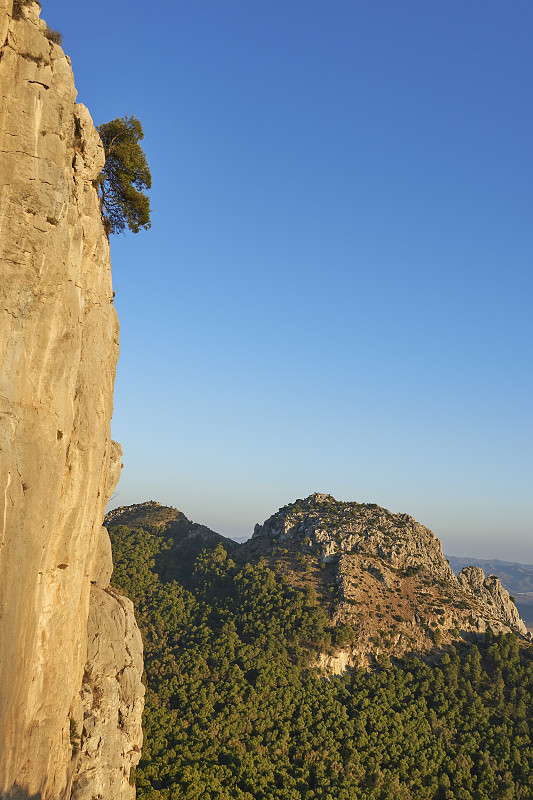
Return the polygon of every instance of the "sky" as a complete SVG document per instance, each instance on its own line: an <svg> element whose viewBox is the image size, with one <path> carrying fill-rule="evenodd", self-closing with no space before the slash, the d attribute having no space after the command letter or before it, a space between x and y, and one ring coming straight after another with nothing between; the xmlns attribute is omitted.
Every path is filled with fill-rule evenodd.
<svg viewBox="0 0 533 800"><path fill-rule="evenodd" d="M153 176L151 230L111 237L112 269L121 334L112 435L124 446L123 473L110 507L154 500L174 507L226 536L245 536L282 505L320 490L342 500L377 503L395 512L407 512L434 531L448 554L533 563L532 513L532 402L533 108L531 102L533 5L530 0L182 0L159 3L43 0L42 18L63 34L65 51L72 59L79 101L87 105L96 124L133 114L144 124L144 147Z"/></svg>

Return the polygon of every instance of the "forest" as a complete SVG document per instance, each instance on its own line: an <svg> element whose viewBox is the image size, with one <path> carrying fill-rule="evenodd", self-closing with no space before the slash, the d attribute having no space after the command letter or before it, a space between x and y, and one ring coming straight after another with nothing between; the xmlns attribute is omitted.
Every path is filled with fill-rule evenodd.
<svg viewBox="0 0 533 800"><path fill-rule="evenodd" d="M190 540L178 525L111 526L114 565L113 586L133 599L144 642L146 698L143 754L134 776L139 800L424 800L524 800L533 797L533 648L512 634L496 636L491 634L435 652L430 661L412 654L401 662L386 665L371 673L358 668L340 677L326 677L315 666L319 652L332 652L355 637L350 625L333 625L311 589L296 590L260 559L255 563L238 563L233 542L227 545Z"/></svg>

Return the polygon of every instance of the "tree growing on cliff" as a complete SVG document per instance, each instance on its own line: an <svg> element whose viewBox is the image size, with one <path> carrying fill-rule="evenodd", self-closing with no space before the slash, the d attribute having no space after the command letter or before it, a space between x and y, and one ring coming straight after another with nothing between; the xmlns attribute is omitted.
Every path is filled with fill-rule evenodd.
<svg viewBox="0 0 533 800"><path fill-rule="evenodd" d="M105 225L108 233L120 233L127 227L136 234L141 228L150 228L150 202L144 190L151 188L151 175L144 152L139 143L144 135L141 122L133 116L118 118L97 127L103 143L106 157L105 166L97 181Z"/></svg>

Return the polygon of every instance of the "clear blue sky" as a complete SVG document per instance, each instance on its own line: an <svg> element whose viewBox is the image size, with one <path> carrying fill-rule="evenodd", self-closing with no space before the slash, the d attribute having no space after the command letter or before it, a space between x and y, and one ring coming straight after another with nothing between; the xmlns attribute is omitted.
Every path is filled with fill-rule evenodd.
<svg viewBox="0 0 533 800"><path fill-rule="evenodd" d="M532 292L533 219L532 0L318 0L195 0L159 3L43 0L43 19L64 34L64 49L72 59L80 101L88 106L96 124L131 113L141 119L153 178L151 231L112 239L112 262L122 334L112 435L124 445L124 468L113 506L157 499L227 535L244 535L283 504L317 491L410 513L440 536L447 553L533 562L532 515Z"/></svg>

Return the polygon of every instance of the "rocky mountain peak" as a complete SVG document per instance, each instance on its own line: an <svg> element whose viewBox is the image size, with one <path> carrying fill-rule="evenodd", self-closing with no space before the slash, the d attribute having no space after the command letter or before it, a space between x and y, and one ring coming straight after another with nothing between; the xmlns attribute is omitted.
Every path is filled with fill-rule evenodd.
<svg viewBox="0 0 533 800"><path fill-rule="evenodd" d="M444 557L440 541L432 531L406 513L394 513L373 503L342 502L327 494L315 493L281 508L261 525L256 525L250 544L264 555L271 553L270 562L298 586L310 582L326 602L333 602L333 620L350 623L356 633L356 640L349 650L322 666L330 672L375 657L401 656L407 652L429 650L437 644L452 643L456 637L472 637L487 630L526 633L526 628L508 594L495 576L486 577L480 568L467 568L457 578Z"/></svg>
<svg viewBox="0 0 533 800"><path fill-rule="evenodd" d="M429 653L436 647L445 647L488 631L525 633L525 629L509 596L494 575L486 578L482 570L465 569L459 579L454 575L442 553L440 541L430 530L405 513L394 513L373 503L342 502L327 494L317 492L282 507L261 525L256 525L254 535L242 544L238 544L188 519L180 512L153 502L115 509L105 520L111 526L159 528L149 533L166 538L165 555L158 568L164 576L174 575L185 582L189 579L196 557L204 548L213 549L222 545L235 564L259 563L275 571L293 586L303 590L327 611L332 627L339 626L354 633L338 652L323 653L317 666L330 673L343 671L356 665L370 667L413 653Z"/></svg>
<svg viewBox="0 0 533 800"><path fill-rule="evenodd" d="M303 500L298 500L282 508L262 524L255 526L253 537L265 537L273 542L294 546L319 554L322 561L326 563L348 554L363 554L383 558L395 568L422 571L437 581L445 581L455 585L457 581L443 554L440 542L431 531L406 514L395 514L375 504L338 501L329 494L314 493Z"/></svg>

